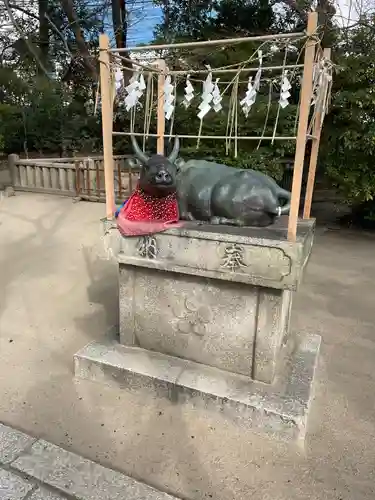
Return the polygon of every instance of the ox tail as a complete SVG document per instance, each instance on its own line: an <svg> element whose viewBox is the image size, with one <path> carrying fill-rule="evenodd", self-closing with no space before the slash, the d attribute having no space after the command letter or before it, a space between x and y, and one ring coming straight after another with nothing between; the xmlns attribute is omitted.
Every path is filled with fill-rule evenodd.
<svg viewBox="0 0 375 500"><path fill-rule="evenodd" d="M278 204L274 213L275 215L279 216L289 214L290 209L291 193L288 191L280 187L279 186L276 195L278 203ZM280 202L282 199L287 201L284 205L280 205Z"/></svg>
<svg viewBox="0 0 375 500"><path fill-rule="evenodd" d="M282 215L289 214L291 202L291 193L285 189L279 188L277 195L279 200L283 199L287 200L285 204L283 206L279 206L280 211L279 209L280 215Z"/></svg>

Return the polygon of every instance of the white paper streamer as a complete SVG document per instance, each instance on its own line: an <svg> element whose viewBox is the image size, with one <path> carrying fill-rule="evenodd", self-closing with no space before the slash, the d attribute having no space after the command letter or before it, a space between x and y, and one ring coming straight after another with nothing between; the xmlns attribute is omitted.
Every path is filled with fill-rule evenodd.
<svg viewBox="0 0 375 500"><path fill-rule="evenodd" d="M252 84L252 77L249 77L248 84L248 88L244 98L240 101L240 105L246 117L248 117L250 111L253 104L255 103L257 92L255 88L255 85Z"/></svg>
<svg viewBox="0 0 375 500"><path fill-rule="evenodd" d="M166 120L170 120L171 117L175 108L174 104L173 103L175 99L175 97L173 94L174 87L172 83L171 82L171 76L169 75L165 78L164 91L164 111Z"/></svg>
<svg viewBox="0 0 375 500"><path fill-rule="evenodd" d="M190 106L191 103L194 98L194 89L190 81L190 75L187 75L184 99L182 103L186 109Z"/></svg>
<svg viewBox="0 0 375 500"><path fill-rule="evenodd" d="M126 111L128 111L136 106L143 93L146 88L145 81L143 75L144 74L134 73L129 82L129 85L125 89L126 95L125 99L125 103Z"/></svg>
<svg viewBox="0 0 375 500"><path fill-rule="evenodd" d="M283 109L289 105L289 99L291 95L289 91L292 87L287 77L287 71L285 71L283 76L281 85L279 103L281 107Z"/></svg>
<svg viewBox="0 0 375 500"><path fill-rule="evenodd" d="M221 105L222 97L218 86L219 78L217 78L215 82L214 87L212 93L212 97L213 97L212 101L213 105L213 108L215 112L219 112L222 108L222 103Z"/></svg>
<svg viewBox="0 0 375 500"><path fill-rule="evenodd" d="M248 88L244 98L240 101L240 105L247 119L252 106L256 100L258 90L259 92L262 71L261 66L262 68L262 51L258 49L258 54L259 66L256 74L254 80L254 84L252 81L252 77L249 77L248 84Z"/></svg>
<svg viewBox="0 0 375 500"><path fill-rule="evenodd" d="M146 88L146 85L142 72L139 79L139 90L143 92Z"/></svg>
<svg viewBox="0 0 375 500"><path fill-rule="evenodd" d="M212 82L212 73L209 73L203 85L203 89L201 97L202 101L198 107L199 109L198 117L201 121L210 110L211 108L211 103L213 99L212 93L214 89L214 85Z"/></svg>

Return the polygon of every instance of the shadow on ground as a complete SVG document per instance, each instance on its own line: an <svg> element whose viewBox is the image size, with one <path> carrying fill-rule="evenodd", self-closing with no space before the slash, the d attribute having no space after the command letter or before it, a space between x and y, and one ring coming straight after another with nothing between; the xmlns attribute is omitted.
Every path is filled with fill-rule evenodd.
<svg viewBox="0 0 375 500"><path fill-rule="evenodd" d="M374 388L375 320L373 285L375 280L374 237L363 234L344 231L319 231L303 285L296 297L293 318L293 330L318 333L324 337L316 391L305 449L273 441L250 432L244 432L218 416L168 403L161 406L157 398L147 408L138 394L73 379L72 355L91 340L103 338L118 325L116 263L105 259L99 221L104 211L104 205L83 203L74 204L68 199L37 195L18 195L2 202L0 233L0 353L0 420L160 487L167 484L167 489L184 498L227 500L301 500L373 500L375 460L373 450L375 434Z"/></svg>

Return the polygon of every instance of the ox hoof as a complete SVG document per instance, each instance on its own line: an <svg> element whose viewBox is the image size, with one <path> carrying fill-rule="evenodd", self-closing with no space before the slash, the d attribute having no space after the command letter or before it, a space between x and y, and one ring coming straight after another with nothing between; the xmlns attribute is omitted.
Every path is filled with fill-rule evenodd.
<svg viewBox="0 0 375 500"><path fill-rule="evenodd" d="M210 220L210 224L215 225L217 225L221 224L221 218L219 217L212 217Z"/></svg>
<svg viewBox="0 0 375 500"><path fill-rule="evenodd" d="M230 219L223 217L212 217L209 222L213 225L224 225L237 226L241 227L245 225L244 221L241 219Z"/></svg>
<svg viewBox="0 0 375 500"><path fill-rule="evenodd" d="M190 221L194 221L196 220L193 215L189 212L186 215L186 220Z"/></svg>

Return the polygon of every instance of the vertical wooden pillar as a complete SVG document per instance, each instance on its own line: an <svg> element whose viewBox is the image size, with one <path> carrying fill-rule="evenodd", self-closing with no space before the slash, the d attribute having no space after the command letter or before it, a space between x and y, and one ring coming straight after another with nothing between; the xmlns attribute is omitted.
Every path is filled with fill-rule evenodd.
<svg viewBox="0 0 375 500"><path fill-rule="evenodd" d="M310 216L315 179L318 155L319 151L320 141L322 126L322 115L324 112L324 107L328 82L326 80L323 84L322 94L320 99L316 104L315 123L314 123L312 144L308 176L303 214L303 218L307 220ZM329 59L331 58L331 49L324 49L324 58Z"/></svg>
<svg viewBox="0 0 375 500"><path fill-rule="evenodd" d="M15 154L10 154L8 157L8 166L10 174L12 185L14 187L18 185L17 178L17 167L16 165L19 159L19 156Z"/></svg>
<svg viewBox="0 0 375 500"><path fill-rule="evenodd" d="M114 193L113 149L112 120L112 108L111 77L109 53L109 39L107 35L101 34L99 38L100 57L99 55L100 69L101 103L102 115L102 126L103 144L104 166L105 191L106 197L106 216L109 220L113 218L115 206Z"/></svg>
<svg viewBox="0 0 375 500"><path fill-rule="evenodd" d="M164 146L165 124L164 99L164 86L165 82L166 62L162 59L157 60L157 66L159 71L163 71L158 75L158 91L157 114L157 154L164 155Z"/></svg>
<svg viewBox="0 0 375 500"><path fill-rule="evenodd" d="M315 54L315 46L316 42L311 38L306 42L303 77L301 89L300 114L298 127L294 165L291 199L291 205L288 224L288 241L296 241L296 236L299 208L302 180L308 124L311 101L314 58ZM313 12L308 15L307 35L311 37L316 31L318 18L317 12Z"/></svg>

